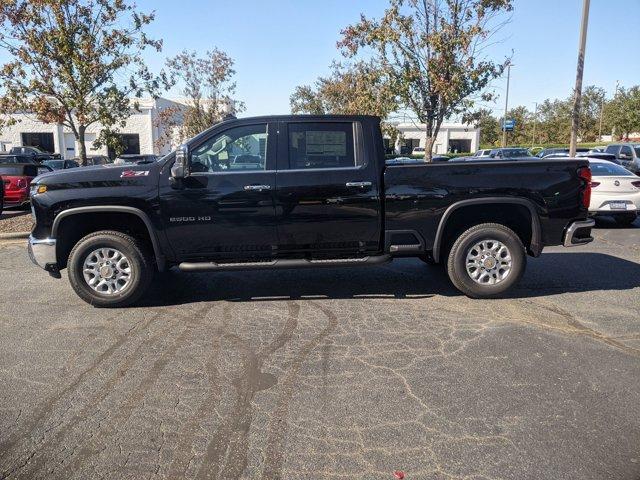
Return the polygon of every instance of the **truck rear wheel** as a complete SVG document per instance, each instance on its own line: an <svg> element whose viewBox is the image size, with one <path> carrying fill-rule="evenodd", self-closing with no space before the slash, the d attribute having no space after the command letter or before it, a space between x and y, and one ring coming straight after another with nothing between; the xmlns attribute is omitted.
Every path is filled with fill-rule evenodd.
<svg viewBox="0 0 640 480"><path fill-rule="evenodd" d="M500 296L520 280L526 267L526 254L525 249L520 239L512 230L501 224L487 223L471 227L460 235L453 245L450 251L447 264L449 277L455 287L463 293L472 298L494 298Z"/></svg>
<svg viewBox="0 0 640 480"><path fill-rule="evenodd" d="M85 236L75 245L70 254L67 266L69 280L74 291L86 302L97 307L122 307L135 303L148 287L152 277L152 263L144 248L135 238L117 231L98 231Z"/></svg>

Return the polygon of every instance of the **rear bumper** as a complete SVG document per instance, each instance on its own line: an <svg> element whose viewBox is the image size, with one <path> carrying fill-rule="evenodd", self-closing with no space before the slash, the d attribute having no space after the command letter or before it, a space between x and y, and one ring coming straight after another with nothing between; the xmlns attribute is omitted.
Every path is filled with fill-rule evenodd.
<svg viewBox="0 0 640 480"><path fill-rule="evenodd" d="M28 249L29 255L33 263L48 271L52 271L57 269L56 246L56 240L51 238L41 239L37 239L30 235L28 242Z"/></svg>
<svg viewBox="0 0 640 480"><path fill-rule="evenodd" d="M586 220L576 221L571 223L566 230L564 236L563 245L566 247L570 247L582 245L592 242L594 240L591 234L591 230L595 225L595 220L591 219Z"/></svg>

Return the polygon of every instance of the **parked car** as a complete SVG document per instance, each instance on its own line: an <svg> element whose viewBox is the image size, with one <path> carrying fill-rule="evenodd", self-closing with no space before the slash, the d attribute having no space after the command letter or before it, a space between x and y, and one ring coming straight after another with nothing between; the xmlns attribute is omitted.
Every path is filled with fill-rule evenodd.
<svg viewBox="0 0 640 480"><path fill-rule="evenodd" d="M636 220L640 206L640 179L630 171L619 165L603 160L590 160L590 166L592 173L592 192L589 210L590 216L608 216L614 218L618 224L629 225Z"/></svg>
<svg viewBox="0 0 640 480"><path fill-rule="evenodd" d="M54 170L59 170L71 168L75 168L79 167L78 161L72 160L67 160L58 159L54 160L46 160L41 163L47 166Z"/></svg>
<svg viewBox="0 0 640 480"><path fill-rule="evenodd" d="M508 161L523 161L540 160L538 157L532 156L528 149L524 148L516 148L512 147L510 148L500 148L491 150L490 156L482 156L460 157L454 158L449 161L454 163L463 162L477 162Z"/></svg>
<svg viewBox="0 0 640 480"><path fill-rule="evenodd" d="M86 166L91 166L104 165L114 163L108 156L100 155L94 156L88 156L87 159ZM80 166L82 166L80 157L72 159Z"/></svg>
<svg viewBox="0 0 640 480"><path fill-rule="evenodd" d="M13 155L22 155L31 157L37 161L41 162L48 159L57 159L62 158L60 154L51 153L44 150L38 147L34 146L17 146L10 149L9 153Z"/></svg>
<svg viewBox="0 0 640 480"><path fill-rule="evenodd" d="M84 300L95 306L122 306L135 302L149 285L155 268L161 271L173 266L187 272L379 265L398 257L416 257L432 263L445 263L453 285L472 298L498 297L518 282L524 272L527 254L538 257L546 245L580 246L593 240L590 233L595 220L587 218L592 179L587 160L508 162L385 165L380 118L368 116L274 116L223 121L186 142L173 153L154 163L97 169L71 169L44 175L33 182L32 204L36 223L28 244L33 261L57 278L66 267L72 288ZM236 169L228 160L241 153L261 158L255 170Z"/></svg>
<svg viewBox="0 0 640 480"><path fill-rule="evenodd" d="M113 163L116 164L139 163L148 163L155 162L158 158L158 156L151 154L123 154L115 158ZM241 155L236 156L241 158Z"/></svg>
<svg viewBox="0 0 640 480"><path fill-rule="evenodd" d="M616 159L620 161L621 165L637 175L640 175L640 143L618 143L616 144L611 144L606 147L605 152L615 155Z"/></svg>
<svg viewBox="0 0 640 480"><path fill-rule="evenodd" d="M536 156L539 158L556 157L570 156L569 155L570 148L549 148L541 150ZM580 148L576 148L576 153L586 153L590 151L590 149L582 147L578 147Z"/></svg>
<svg viewBox="0 0 640 480"><path fill-rule="evenodd" d="M4 208L4 181L1 175L0 178L0 217L2 213Z"/></svg>
<svg viewBox="0 0 640 480"><path fill-rule="evenodd" d="M41 174L52 171L52 169L43 165L35 165L28 163L22 164L0 164L0 177L2 177L4 191L3 195L4 203L4 207L13 207L28 204L30 199L29 194L30 182L36 177Z"/></svg>
<svg viewBox="0 0 640 480"><path fill-rule="evenodd" d="M415 147L412 151L412 155L416 156L418 155L420 155L424 156L425 152L425 147Z"/></svg>
<svg viewBox="0 0 640 480"><path fill-rule="evenodd" d="M478 150L475 154L470 157L471 158L486 158L491 156L492 149L481 149L483 150Z"/></svg>
<svg viewBox="0 0 640 480"><path fill-rule="evenodd" d="M30 164L37 165L41 164L35 158L31 156L10 154L0 154L0 163L3 164L27 163Z"/></svg>
<svg viewBox="0 0 640 480"><path fill-rule="evenodd" d="M621 165L620 161L615 157L615 155L602 152L594 151L592 149L585 153L577 153L575 157L582 158L597 159L606 160L616 164Z"/></svg>

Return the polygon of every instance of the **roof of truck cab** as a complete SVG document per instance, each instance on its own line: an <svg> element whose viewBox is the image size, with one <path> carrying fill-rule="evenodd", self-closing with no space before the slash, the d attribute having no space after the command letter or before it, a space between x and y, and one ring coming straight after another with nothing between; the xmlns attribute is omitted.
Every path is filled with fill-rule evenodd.
<svg viewBox="0 0 640 480"><path fill-rule="evenodd" d="M249 117L229 118L225 119L193 137L186 142L191 142L209 134L212 130L220 128L222 126L231 126L235 124L241 125L254 123L268 123L288 121L320 121L324 122L341 121L366 121L378 123L382 120L379 116L369 115L339 115L335 114L323 115L317 115L303 114L301 115L282 115L260 116Z"/></svg>

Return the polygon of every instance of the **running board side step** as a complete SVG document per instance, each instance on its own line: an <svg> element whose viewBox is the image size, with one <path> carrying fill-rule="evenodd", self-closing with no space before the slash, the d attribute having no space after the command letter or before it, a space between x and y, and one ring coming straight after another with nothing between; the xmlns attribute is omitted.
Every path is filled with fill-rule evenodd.
<svg viewBox="0 0 640 480"><path fill-rule="evenodd" d="M278 269L312 268L325 267L358 266L365 266L378 265L388 262L393 258L389 255L379 255L356 258L336 259L318 259L314 260L302 259L279 259L270 261L260 262L228 263L202 262L184 262L179 264L178 267L181 271L190 272L215 271L263 270Z"/></svg>

